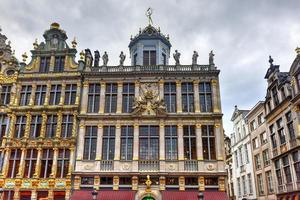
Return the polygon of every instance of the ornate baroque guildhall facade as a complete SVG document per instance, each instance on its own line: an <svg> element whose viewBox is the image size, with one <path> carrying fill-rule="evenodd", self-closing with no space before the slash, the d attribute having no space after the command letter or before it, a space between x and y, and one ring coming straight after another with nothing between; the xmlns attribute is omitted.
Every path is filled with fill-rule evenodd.
<svg viewBox="0 0 300 200"><path fill-rule="evenodd" d="M214 63L212 51L209 57L209 65L197 65L197 51L193 56L193 65L180 65L180 52L173 54L176 64L169 65L171 46L168 36L163 35L158 28L149 25L132 38L129 45L131 66L124 66L125 55L121 53L119 66L108 66L108 56L106 52L102 55L103 64L100 64L100 54L96 50L93 56L89 48L80 53L80 60L75 63L76 45L75 39L70 48L66 42L67 35L55 22L44 34L45 42L33 43L32 58L29 64L25 64L27 55L23 54L23 61L19 65L11 53L10 46L5 44L5 36L1 35L0 58L2 65L0 76L1 92L1 102L0 130L2 142L0 151L2 156L0 185L4 190L3 199L38 199L46 197L50 199L92 199L91 192L93 188L98 190L98 199L175 199L198 199L198 192L208 198L226 199L225 190L224 137L223 133L218 70Z"/></svg>

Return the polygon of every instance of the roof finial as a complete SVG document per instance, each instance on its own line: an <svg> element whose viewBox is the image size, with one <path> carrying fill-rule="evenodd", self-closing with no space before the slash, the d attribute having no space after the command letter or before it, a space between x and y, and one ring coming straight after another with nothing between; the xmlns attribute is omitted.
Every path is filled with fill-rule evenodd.
<svg viewBox="0 0 300 200"><path fill-rule="evenodd" d="M300 56L300 48L298 46L295 50L298 56L299 54Z"/></svg>
<svg viewBox="0 0 300 200"><path fill-rule="evenodd" d="M153 12L153 9L150 7L149 7L146 12L146 16L148 17L149 25L153 25L153 22L151 16Z"/></svg>
<svg viewBox="0 0 300 200"><path fill-rule="evenodd" d="M270 66L273 66L273 61L274 61L272 57L271 56L270 54L269 56L269 60Z"/></svg>

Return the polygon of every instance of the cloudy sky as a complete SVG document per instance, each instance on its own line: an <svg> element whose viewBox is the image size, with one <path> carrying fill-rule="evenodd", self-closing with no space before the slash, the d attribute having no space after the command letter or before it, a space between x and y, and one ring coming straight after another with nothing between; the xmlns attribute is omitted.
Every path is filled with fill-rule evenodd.
<svg viewBox="0 0 300 200"><path fill-rule="evenodd" d="M121 0L92 0L78 1L72 0L68 1L58 0L0 0L0 24L3 32L12 42L12 48L16 50L16 56L20 59L23 52L29 53L32 48L32 44L36 37L40 43L43 39L42 34L53 21L60 23L62 29L67 32L70 43L75 36L78 41L78 50L89 48L93 51L97 49L101 52L108 51L110 59L110 64L117 64L120 51L124 51L128 56L128 47L130 36L138 33L139 28L147 25L146 10L149 6L153 8L153 21L155 26L159 26L164 34L169 34L172 45L172 52L177 48L181 53L181 63L190 64L193 50L199 51L199 64L208 64L208 52L213 49L216 55L215 62L221 71L220 78L224 127L227 135L232 132L232 125L230 119L235 105L242 109L251 109L259 100L263 100L265 95L266 83L264 76L268 66L268 56L272 55L275 63L281 65L281 71L288 71L291 64L296 55L294 49L300 45L300 0L294 0L198 0ZM171 64L175 63L172 58Z"/></svg>

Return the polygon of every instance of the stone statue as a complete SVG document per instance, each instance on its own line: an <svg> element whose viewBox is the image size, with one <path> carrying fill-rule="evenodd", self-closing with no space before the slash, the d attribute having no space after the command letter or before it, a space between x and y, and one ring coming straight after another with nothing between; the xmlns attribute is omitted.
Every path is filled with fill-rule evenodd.
<svg viewBox="0 0 300 200"><path fill-rule="evenodd" d="M211 52L209 54L209 65L214 65L214 57L215 53L214 55L213 50L211 50Z"/></svg>
<svg viewBox="0 0 300 200"><path fill-rule="evenodd" d="M192 63L193 65L197 65L197 61L198 57L199 56L197 51L194 51L192 58Z"/></svg>
<svg viewBox="0 0 300 200"><path fill-rule="evenodd" d="M175 61L175 65L180 65L180 56L181 54L177 51L179 50L175 50L175 53L173 55Z"/></svg>
<svg viewBox="0 0 300 200"><path fill-rule="evenodd" d="M95 58L94 63L94 67L99 67L100 54L98 50L97 50L95 51L94 52L94 56Z"/></svg>
<svg viewBox="0 0 300 200"><path fill-rule="evenodd" d="M123 66L124 62L126 58L126 56L123 52L122 50L121 53L119 57L120 57L120 66Z"/></svg>
<svg viewBox="0 0 300 200"><path fill-rule="evenodd" d="M85 65L89 67L93 66L92 65L93 59L90 49L85 49Z"/></svg>
<svg viewBox="0 0 300 200"><path fill-rule="evenodd" d="M106 51L105 51L102 57L103 62L103 66L107 66L107 65L109 58L108 60L108 55Z"/></svg>

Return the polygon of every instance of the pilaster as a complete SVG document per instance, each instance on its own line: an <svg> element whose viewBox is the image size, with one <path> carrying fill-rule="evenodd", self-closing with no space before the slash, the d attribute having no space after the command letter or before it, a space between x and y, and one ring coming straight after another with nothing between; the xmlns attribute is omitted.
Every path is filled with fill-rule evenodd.
<svg viewBox="0 0 300 200"><path fill-rule="evenodd" d="M160 99L164 99L164 80L159 80L159 97Z"/></svg>
<svg viewBox="0 0 300 200"><path fill-rule="evenodd" d="M119 177L118 176L114 176L113 179L113 190L119 190Z"/></svg>
<svg viewBox="0 0 300 200"><path fill-rule="evenodd" d="M139 81L135 81L135 98L138 98L140 95L139 94L140 82Z"/></svg>
<svg viewBox="0 0 300 200"><path fill-rule="evenodd" d="M37 85L38 84L34 83L32 85L32 92L30 97L29 106L35 105L34 104L35 96Z"/></svg>
<svg viewBox="0 0 300 200"><path fill-rule="evenodd" d="M122 113L122 94L123 86L123 82L118 82L117 95L117 112L115 113L119 114Z"/></svg>
<svg viewBox="0 0 300 200"><path fill-rule="evenodd" d="M159 146L160 151L159 152L159 160L165 160L165 126L164 122L161 121L160 124L159 128L160 126L159 134L160 132L159 143L160 143Z"/></svg>
<svg viewBox="0 0 300 200"><path fill-rule="evenodd" d="M222 132L221 125L218 123L216 123L215 126L215 135L216 145L217 143L216 148L216 156L217 160L223 160L224 158L224 153L222 149L222 147L224 147L223 133Z"/></svg>
<svg viewBox="0 0 300 200"><path fill-rule="evenodd" d="M197 159L198 161L201 160L199 161L203 160L203 153L202 138L202 134L201 125L202 124L198 123L196 125L196 137L197 153Z"/></svg>
<svg viewBox="0 0 300 200"><path fill-rule="evenodd" d="M13 138L14 137L14 133L15 129L14 128L16 120L16 116L15 113L13 113L9 115L10 119L9 132L9 138Z"/></svg>
<svg viewBox="0 0 300 200"><path fill-rule="evenodd" d="M117 124L116 125L115 143L115 155L114 160L120 160L120 150L121 146L120 148L121 139L120 136L121 138L121 127L119 123Z"/></svg>
<svg viewBox="0 0 300 200"><path fill-rule="evenodd" d="M96 160L101 160L102 158L102 148L103 132L103 126L102 124L98 124L98 130L97 141L96 156Z"/></svg>
<svg viewBox="0 0 300 200"><path fill-rule="evenodd" d="M57 177L56 176L57 169L57 165L58 153L59 149L55 147L54 149L53 147L53 161L51 173L50 177L53 178Z"/></svg>
<svg viewBox="0 0 300 200"><path fill-rule="evenodd" d="M218 81L214 79L215 80L211 80L212 92L212 100L213 108L213 112L220 112L220 103L219 99L220 99L218 87Z"/></svg>
<svg viewBox="0 0 300 200"><path fill-rule="evenodd" d="M76 138L77 134L76 135L77 131L77 127L78 129L77 124L77 122L78 118L77 120L78 112L76 111L74 111L73 116L73 122L72 133L72 137Z"/></svg>
<svg viewBox="0 0 300 200"><path fill-rule="evenodd" d="M41 131L40 136L41 138L45 138L46 130L47 116L46 112L44 111L43 110L42 116L42 120Z"/></svg>
<svg viewBox="0 0 300 200"><path fill-rule="evenodd" d="M81 107L81 113L85 114L87 112L88 102L88 95L89 83L86 81L84 81L83 84L82 96ZM79 97L78 99L78 103L77 100L77 96L76 98L76 102L79 104ZM77 91L78 93L78 89L77 87ZM79 93L76 94L79 95Z"/></svg>
<svg viewBox="0 0 300 200"><path fill-rule="evenodd" d="M79 80L77 83L76 94L75 105L79 105L80 103L80 95L81 87L81 83Z"/></svg>
<svg viewBox="0 0 300 200"><path fill-rule="evenodd" d="M179 179L179 189L180 191L184 191L185 189L185 177L184 176L180 176Z"/></svg>
<svg viewBox="0 0 300 200"><path fill-rule="evenodd" d="M205 191L205 180L203 176L199 176L198 179L199 192L200 191Z"/></svg>
<svg viewBox="0 0 300 200"><path fill-rule="evenodd" d="M20 163L17 175L18 178L22 178L24 173L25 164L26 148L22 147L24 148L21 148L21 154Z"/></svg>
<svg viewBox="0 0 300 200"><path fill-rule="evenodd" d="M31 112L27 112L26 117L27 121L26 122L25 132L24 136L25 138L29 138L30 130L31 121L32 117L30 113Z"/></svg>
<svg viewBox="0 0 300 200"><path fill-rule="evenodd" d="M100 102L99 113L103 114L104 113L105 103L105 92L106 86L105 82L101 82L100 85L101 83L100 96Z"/></svg>
<svg viewBox="0 0 300 200"><path fill-rule="evenodd" d="M49 80L47 83L47 88L44 104L44 106L48 106L49 105L50 95L51 87L51 83Z"/></svg>
<svg viewBox="0 0 300 200"><path fill-rule="evenodd" d="M85 126L83 122L81 122L79 126L78 140L77 149L77 156L76 160L81 160L83 159L84 143L85 130Z"/></svg>
<svg viewBox="0 0 300 200"><path fill-rule="evenodd" d="M61 131L62 121L63 115L61 111L60 110L57 114L57 124L56 133L55 137L60 138L61 136Z"/></svg>
<svg viewBox="0 0 300 200"><path fill-rule="evenodd" d="M177 92L176 96L177 108L177 113L182 113L182 97L181 86L181 82L182 81L178 80L176 82L176 94Z"/></svg>
<svg viewBox="0 0 300 200"><path fill-rule="evenodd" d="M178 130L178 159L179 161L183 161L184 159L184 152L183 148L184 150L183 137L183 126L182 124L178 124L177 126Z"/></svg>
<svg viewBox="0 0 300 200"><path fill-rule="evenodd" d="M73 146L69 148L70 152L70 159L68 168L68 172L67 177L70 178L71 178L71 176L73 169L75 158L75 147Z"/></svg>
<svg viewBox="0 0 300 200"><path fill-rule="evenodd" d="M195 113L200 113L200 107L199 92L199 80L195 80L194 82L193 80L194 92L194 99Z"/></svg>
<svg viewBox="0 0 300 200"><path fill-rule="evenodd" d="M3 168L2 172L1 177L6 178L7 176L9 164L9 158L11 153L11 149L6 147L5 150L5 154L3 164Z"/></svg>
<svg viewBox="0 0 300 200"><path fill-rule="evenodd" d="M41 166L42 152L42 148L38 147L37 150L37 160L35 168L34 178L39 178L40 176Z"/></svg>
<svg viewBox="0 0 300 200"><path fill-rule="evenodd" d="M61 90L61 94L59 104L60 106L64 105L65 97L65 93L66 85L65 81L63 81Z"/></svg>

